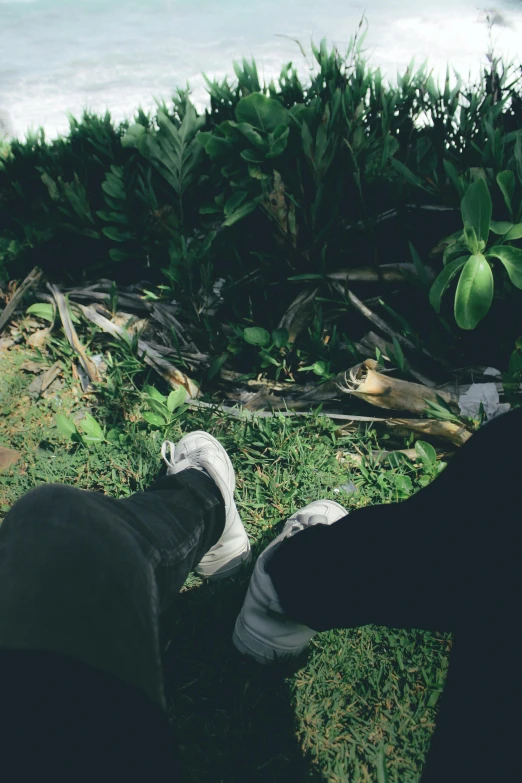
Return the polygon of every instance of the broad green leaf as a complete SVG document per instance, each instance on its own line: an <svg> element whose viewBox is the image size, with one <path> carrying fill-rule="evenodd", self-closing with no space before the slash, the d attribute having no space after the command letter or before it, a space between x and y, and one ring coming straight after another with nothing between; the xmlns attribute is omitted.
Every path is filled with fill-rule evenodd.
<svg viewBox="0 0 522 783"><path fill-rule="evenodd" d="M60 194L56 183L50 176L47 172L43 172L41 176L42 183L44 183L48 190L50 198L54 201L60 201Z"/></svg>
<svg viewBox="0 0 522 783"><path fill-rule="evenodd" d="M111 248L109 251L109 255L112 260L118 263L125 261L132 257L130 253L124 250L116 248Z"/></svg>
<svg viewBox="0 0 522 783"><path fill-rule="evenodd" d="M143 418L150 424L158 427L165 426L167 420L162 416L158 414L147 411L143 411L142 414Z"/></svg>
<svg viewBox="0 0 522 783"><path fill-rule="evenodd" d="M49 303L36 303L27 308L26 314L30 314L50 322L54 322L55 313L55 309L53 304Z"/></svg>
<svg viewBox="0 0 522 783"><path fill-rule="evenodd" d="M513 224L507 221L491 221L490 226L490 230L495 234L503 236L509 232L513 228Z"/></svg>
<svg viewBox="0 0 522 783"><path fill-rule="evenodd" d="M246 122L259 129L268 132L273 132L279 125L288 123L289 119L288 112L279 101L267 97L259 93L253 93L240 100L236 107L235 113L238 123Z"/></svg>
<svg viewBox="0 0 522 783"><path fill-rule="evenodd" d="M274 345L278 348L284 347L288 344L289 338L289 331L285 328L278 328L273 330L271 335Z"/></svg>
<svg viewBox="0 0 522 783"><path fill-rule="evenodd" d="M494 284L492 270L486 258L481 254L477 254L470 257L464 266L457 288L455 299L455 319L460 328L469 330L474 329L490 309L494 291Z"/></svg>
<svg viewBox="0 0 522 783"><path fill-rule="evenodd" d="M167 404L158 400L149 397L146 401L149 407L156 413L161 416L168 417L168 411Z"/></svg>
<svg viewBox="0 0 522 783"><path fill-rule="evenodd" d="M243 332L245 341L250 344L259 346L266 347L270 344L270 336L269 332L265 329L260 327L246 327Z"/></svg>
<svg viewBox="0 0 522 783"><path fill-rule="evenodd" d="M238 221L250 214L256 209L258 201L249 201L241 206L222 223L223 227L231 226Z"/></svg>
<svg viewBox="0 0 522 783"><path fill-rule="evenodd" d="M413 491L413 484L411 479L409 476L399 475L401 474L395 476L395 483L396 489L400 497L408 497Z"/></svg>
<svg viewBox="0 0 522 783"><path fill-rule="evenodd" d="M102 184L102 189L106 194L115 199L119 201L125 200L126 196L125 191L122 184L120 180L110 174L106 174L106 180Z"/></svg>
<svg viewBox="0 0 522 783"><path fill-rule="evenodd" d="M125 231L115 226L109 226L102 228L102 233L110 239L117 242L122 242L129 241L133 239L133 233L129 231Z"/></svg>
<svg viewBox="0 0 522 783"><path fill-rule="evenodd" d="M146 133L145 127L139 124L135 124L130 126L126 133L121 140L121 144L123 148L137 148L139 143L140 138Z"/></svg>
<svg viewBox="0 0 522 783"><path fill-rule="evenodd" d="M237 123L237 128L249 142L261 150L266 152L268 149L268 141L260 135L258 131L254 129L252 125L248 122Z"/></svg>
<svg viewBox="0 0 522 783"><path fill-rule="evenodd" d="M225 204L224 208L224 212L227 217L234 213L239 206L244 202L248 194L245 190L238 190L229 198Z"/></svg>
<svg viewBox="0 0 522 783"><path fill-rule="evenodd" d="M321 376L325 375L328 371L328 364L324 361L321 360L314 363L313 367L313 371L315 375Z"/></svg>
<svg viewBox="0 0 522 783"><path fill-rule="evenodd" d="M100 210L95 213L100 219L110 223L115 223L121 225L129 226L129 221L126 214L119 212L109 212Z"/></svg>
<svg viewBox="0 0 522 783"><path fill-rule="evenodd" d="M214 135L210 138L205 147L207 153L213 161L223 158L228 159L234 152L234 145L228 140Z"/></svg>
<svg viewBox="0 0 522 783"><path fill-rule="evenodd" d="M513 214L512 203L512 199L515 188L515 176L513 172L509 170L505 170L498 173L497 178L497 182L502 192L506 206L511 216Z"/></svg>
<svg viewBox="0 0 522 783"><path fill-rule="evenodd" d="M250 163L254 163L255 164L263 162L264 158L262 154L251 149L245 149L240 152L241 158Z"/></svg>
<svg viewBox="0 0 522 783"><path fill-rule="evenodd" d="M443 295L451 281L468 260L469 256L463 256L447 264L434 282L430 290L429 297L430 303L437 313L440 313L441 301Z"/></svg>
<svg viewBox="0 0 522 783"><path fill-rule="evenodd" d="M104 440L104 434L102 429L98 422L90 414L86 414L84 418L78 421L78 427L85 435L90 440L97 441Z"/></svg>
<svg viewBox="0 0 522 783"><path fill-rule="evenodd" d="M212 132L207 132L201 131L197 134L196 139L199 144L201 144L205 148L208 142L213 136Z"/></svg>
<svg viewBox="0 0 522 783"><path fill-rule="evenodd" d="M464 225L468 224L474 228L478 239L487 243L489 235L492 210L492 203L490 194L485 180L481 177L471 184L462 200L461 207L462 218Z"/></svg>
<svg viewBox="0 0 522 783"><path fill-rule="evenodd" d="M511 281L515 287L522 289L522 250L511 246L494 246L488 254L488 257L494 257L499 259L505 267Z"/></svg>
<svg viewBox="0 0 522 783"><path fill-rule="evenodd" d="M421 461L426 465L433 465L436 461L436 451L434 447L430 444L421 440L418 440L415 445L415 450Z"/></svg>
<svg viewBox="0 0 522 783"><path fill-rule="evenodd" d="M56 425L61 434L70 439L72 436L77 435L77 430L76 426L73 421L69 419L62 414L58 414L56 417Z"/></svg>
<svg viewBox="0 0 522 783"><path fill-rule="evenodd" d="M504 241L514 241L522 238L522 223L517 223L519 224L514 224L504 237Z"/></svg>
<svg viewBox="0 0 522 783"><path fill-rule="evenodd" d="M182 405L185 401L187 396L187 392L183 386L179 386L176 390L174 390L170 393L167 401L167 405L168 409L171 413Z"/></svg>
<svg viewBox="0 0 522 783"><path fill-rule="evenodd" d="M289 127L279 126L279 128L283 127L284 128L283 132L279 134L276 139L276 133L274 133L274 141L270 148L270 152L266 156L267 159L272 159L278 157L286 149L288 141L289 133Z"/></svg>
<svg viewBox="0 0 522 783"><path fill-rule="evenodd" d="M121 431L115 428L112 428L107 434L106 438L109 442L118 443L119 443L120 439L121 434L122 435Z"/></svg>
<svg viewBox="0 0 522 783"><path fill-rule="evenodd" d="M155 387L148 385L144 386L144 392L150 397L162 403L166 403L167 397L158 391Z"/></svg>

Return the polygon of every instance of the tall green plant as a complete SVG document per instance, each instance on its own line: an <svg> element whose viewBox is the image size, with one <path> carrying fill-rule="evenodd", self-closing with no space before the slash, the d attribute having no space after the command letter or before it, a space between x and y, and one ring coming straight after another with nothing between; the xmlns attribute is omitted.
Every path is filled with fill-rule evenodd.
<svg viewBox="0 0 522 783"><path fill-rule="evenodd" d="M440 313L441 299L453 279L459 275L454 302L454 313L457 324L463 329L474 329L489 311L494 296L494 279L492 265L493 260L500 260L504 267L513 286L522 290L522 250L511 245L512 241L522 238L522 223L500 223L492 221L492 202L488 186L483 178L478 178L468 189L462 200L461 208L464 230L456 234L450 244L445 267L436 279L430 291L430 302L436 311ZM515 178L511 171L500 172L497 179L508 208L513 215L513 199L515 188ZM499 237L490 243L490 233L495 233ZM520 219L520 203L517 204L517 214Z"/></svg>

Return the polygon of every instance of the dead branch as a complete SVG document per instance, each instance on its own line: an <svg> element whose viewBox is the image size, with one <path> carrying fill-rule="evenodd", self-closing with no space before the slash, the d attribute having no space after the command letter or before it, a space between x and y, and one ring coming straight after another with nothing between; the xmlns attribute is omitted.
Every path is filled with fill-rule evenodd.
<svg viewBox="0 0 522 783"><path fill-rule="evenodd" d="M147 342L139 338L137 342L138 352L145 362L154 369L174 388L181 386L185 388L190 398L196 398L199 394L199 389L192 379L165 359ZM115 324L96 311L93 307L78 305L86 319L97 325L104 331L115 337L124 340L129 346L132 342L132 336L122 327Z"/></svg>
<svg viewBox="0 0 522 783"><path fill-rule="evenodd" d="M78 337L70 316L65 298L56 286L47 283L47 288L51 293L57 306L66 337L71 346L76 351L82 367L91 382L98 382L99 378L96 366L87 355L84 347L81 343Z"/></svg>
<svg viewBox="0 0 522 783"><path fill-rule="evenodd" d="M338 271L326 274L326 278L335 281L342 282L375 282L398 283L409 282L410 277L418 277L417 271L415 265L410 263L381 264L377 269L372 266L359 267L351 269ZM435 278L435 272L428 267L427 272L431 279Z"/></svg>
<svg viewBox="0 0 522 783"><path fill-rule="evenodd" d="M435 390L424 385L404 381L390 376L386 376L377 371L378 364L373 360L368 359L344 372L344 382L336 379L340 391L347 393L378 407L394 410L406 410L422 414L427 409L426 401L438 402L436 397L440 397L458 413L458 399L446 391Z"/></svg>
<svg viewBox="0 0 522 783"><path fill-rule="evenodd" d="M13 314L26 293L39 282L44 272L35 267L27 276L17 289L9 302L0 315L0 332L1 332Z"/></svg>

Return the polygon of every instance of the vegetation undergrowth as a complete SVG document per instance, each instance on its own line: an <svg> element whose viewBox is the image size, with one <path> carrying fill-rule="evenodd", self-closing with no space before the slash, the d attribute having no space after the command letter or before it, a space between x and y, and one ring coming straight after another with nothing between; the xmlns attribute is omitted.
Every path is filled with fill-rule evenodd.
<svg viewBox="0 0 522 783"><path fill-rule="evenodd" d="M199 348L216 360L212 373L225 364L252 373L251 355L233 342L238 330L260 328L272 336L298 293L309 294L317 316L336 328L340 339L353 309L343 290L363 266L383 282L382 265L408 263L415 271L408 284L385 290L387 302L434 353L443 349L481 364L506 364L519 330L521 260L511 243L520 239L522 192L522 101L518 67L503 64L491 51L480 81L468 85L456 74L438 86L427 66L411 67L392 84L365 60L361 27L345 52L312 45L313 61L308 82L303 84L291 62L284 66L278 79L263 85L254 62L234 63L235 80L207 81L211 108L199 115L190 100L190 91L178 89L170 103L160 105L153 116L139 110L133 122L114 125L109 114L72 119L69 135L49 142L41 130L3 150L0 165L0 269L5 278L22 275L38 264L53 282L76 284L100 276L134 284L144 280L150 297L177 301L180 321L197 332ZM508 249L478 260L481 237L466 233L471 256L458 291L455 324L448 296L437 314L428 304L429 284L437 274L460 271L446 266L451 251L462 249L460 208L470 184L487 184L497 230ZM261 356L261 367L285 377L286 367L279 357L294 340L291 330L286 344L281 334ZM327 349L308 363L322 374L332 360ZM480 300L478 308L469 305L471 285ZM375 312L386 312L376 301Z"/></svg>
<svg viewBox="0 0 522 783"><path fill-rule="evenodd" d="M231 630L245 593L250 572L225 583L208 585L191 575L171 612L164 618L165 664L172 721L176 727L186 781L285 780L369 781L418 781L433 727L437 701L443 687L450 641L445 635L372 627L320 634L312 644L308 656L298 667L265 670L240 658L231 644ZM351 510L368 503L398 501L431 479L433 467L420 451L418 461L385 463L373 454L378 445L372 433L353 433L340 439L332 422L319 414L308 419L233 419L211 409L184 409L164 430L148 422L144 414L150 409L142 389L155 382L142 367L139 374L128 370L125 355L115 354L111 374L125 377L118 398L97 399L82 392L80 381L72 376L69 362L62 361L60 375L43 395L35 391L33 381L39 364L48 368L57 356L52 348L39 353L20 346L0 353L0 444L18 450L21 460L0 474L0 509L3 516L22 493L43 482L58 481L121 498L146 487L163 470L158 451L164 435L176 441L183 433L195 428L209 430L225 444L237 471L237 503L257 553L279 531L282 521L298 508L318 497L333 497ZM74 441L56 426L59 415L80 425L90 413L103 437ZM362 465L340 462L338 455L355 450L367 456Z"/></svg>

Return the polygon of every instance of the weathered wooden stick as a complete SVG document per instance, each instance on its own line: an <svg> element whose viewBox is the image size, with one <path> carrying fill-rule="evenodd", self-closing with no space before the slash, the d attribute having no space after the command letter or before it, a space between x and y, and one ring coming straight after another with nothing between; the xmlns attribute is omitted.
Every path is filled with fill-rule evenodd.
<svg viewBox="0 0 522 783"><path fill-rule="evenodd" d="M415 265L410 263L382 264L377 269L372 266L359 267L345 270L339 270L325 275L327 279L343 282L382 282L403 283L408 282L408 276L418 277L417 271ZM436 274L429 268L428 272L433 280Z"/></svg>
<svg viewBox="0 0 522 783"><path fill-rule="evenodd" d="M84 347L79 339L69 314L65 298L56 286L49 284L46 286L51 293L57 306L60 317L67 339L77 354L84 370L91 382L98 382L99 378L96 366L92 360L87 355Z"/></svg>
<svg viewBox="0 0 522 783"><path fill-rule="evenodd" d="M138 351L146 363L157 371L174 389L182 385L192 399L199 395L199 389L192 379L161 356L159 352L153 348L145 341L138 337ZM133 339L126 330L112 322L96 311L93 307L78 305L83 314L88 320L97 325L104 331L130 344Z"/></svg>
<svg viewBox="0 0 522 783"><path fill-rule="evenodd" d="M0 315L0 332L2 331L26 293L39 282L44 272L35 267L24 280L20 285Z"/></svg>
<svg viewBox="0 0 522 783"><path fill-rule="evenodd" d="M418 413L424 413L427 407L427 400L437 403L437 397L441 398L446 402L458 413L458 399L448 392L431 388L424 385L401 380L388 375L384 375L376 370L377 364L374 360L368 359L344 373L344 384L340 381L338 384L340 391L350 394L378 407L394 410L406 410Z"/></svg>

